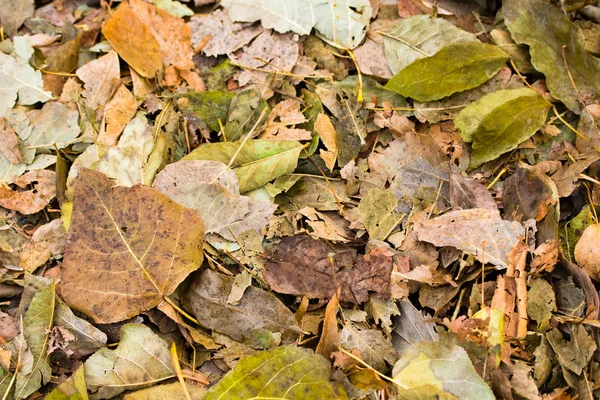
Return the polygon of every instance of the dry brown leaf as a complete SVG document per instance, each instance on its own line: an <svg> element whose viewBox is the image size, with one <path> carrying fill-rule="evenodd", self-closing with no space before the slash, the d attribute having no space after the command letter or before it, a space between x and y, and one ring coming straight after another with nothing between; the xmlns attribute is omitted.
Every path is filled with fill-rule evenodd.
<svg viewBox="0 0 600 400"><path fill-rule="evenodd" d="M113 94L119 83L120 78L119 59L116 51L111 51L105 55L82 66L76 72L78 78L84 82L84 89L82 95L86 98L88 107L95 110L101 105L105 105L109 100Z"/></svg>
<svg viewBox="0 0 600 400"><path fill-rule="evenodd" d="M280 102L272 109L268 116L266 128L260 136L261 139L280 140L294 140L298 141L305 140L310 140L312 136L310 131L303 129L295 128L295 125L301 124L307 121L302 112L301 114L299 101L295 99L288 99Z"/></svg>
<svg viewBox="0 0 600 400"><path fill-rule="evenodd" d="M189 273L199 268L203 257L202 244L204 230L202 221L195 211L181 206L166 197L155 189L139 185L132 187L114 187L110 179L101 173L80 167L76 185L72 218L65 251L60 292L69 306L89 316L98 323L107 323L120 321L130 318L159 304L163 298L173 292Z"/></svg>
<svg viewBox="0 0 600 400"><path fill-rule="evenodd" d="M24 162L23 157L19 148L18 138L14 130L8 122L3 118L0 122L0 151L11 163L16 164Z"/></svg>
<svg viewBox="0 0 600 400"><path fill-rule="evenodd" d="M590 277L597 281L600 281L600 224L596 223L587 227L581 236L575 247L575 258L578 264L588 273Z"/></svg>
<svg viewBox="0 0 600 400"><path fill-rule="evenodd" d="M450 180L450 202L454 210L478 208L484 208L494 210L499 210L491 194L483 184L471 179L465 178L459 174L456 173L451 175Z"/></svg>
<svg viewBox="0 0 600 400"><path fill-rule="evenodd" d="M104 144L110 146L116 145L119 136L125 127L134 116L137 110L137 103L132 93L123 85L121 85L111 100L106 106L105 117L106 127L98 136L97 143Z"/></svg>
<svg viewBox="0 0 600 400"><path fill-rule="evenodd" d="M276 292L313 298L326 299L331 298L339 286L342 292L339 300L356 303L361 303L367 300L369 291L375 292L386 298L390 295L390 278L393 265L393 253L384 248L378 248L370 253L363 256L355 256L350 252L346 252L330 254L328 247L322 242L305 235L299 235L282 239L274 255L270 257L262 271L265 280Z"/></svg>
<svg viewBox="0 0 600 400"><path fill-rule="evenodd" d="M62 220L58 218L38 228L31 237L31 241L26 243L21 251L19 265L26 271L32 272L37 268L45 263L52 257L58 258L63 255L65 245L66 233Z"/></svg>
<svg viewBox="0 0 600 400"><path fill-rule="evenodd" d="M414 231L419 241L425 241L433 244L438 247L447 246L452 246L471 254L480 261L493 264L498 268L506 268L508 263L508 254L513 248L525 235L525 230L519 223L502 220L497 210L476 208L467 210L454 211L416 225Z"/></svg>
<svg viewBox="0 0 600 400"><path fill-rule="evenodd" d="M54 171L44 170L35 170L26 173L20 177L13 183L23 190L29 185L33 183L33 189L24 191L15 190L5 187L0 187L0 206L17 211L23 214L33 214L45 208L56 195L56 175Z"/></svg>
<svg viewBox="0 0 600 400"><path fill-rule="evenodd" d="M553 196L553 191L536 172L525 168L517 168L514 174L510 175L504 182L504 193L502 198L505 211L505 218L518 221L533 219L540 221L547 215L549 210L556 202Z"/></svg>
<svg viewBox="0 0 600 400"><path fill-rule="evenodd" d="M338 151L337 144L337 135L330 118L325 113L319 113L314 124L314 129L327 149L327 150L320 149L320 154L328 168L332 171L335 166Z"/></svg>
<svg viewBox="0 0 600 400"><path fill-rule="evenodd" d="M152 34L159 46L163 59L163 63L167 65L173 65L179 70L189 70L194 68L194 64L192 60L193 54L193 50L191 44L191 28L180 18L174 17L166 11L159 9L155 6L147 3L141 0L129 0L131 11L136 15L140 22L146 26Z"/></svg>
<svg viewBox="0 0 600 400"><path fill-rule="evenodd" d="M124 2L117 9L109 20L103 25L102 32L106 38L119 55L137 72L144 77L152 79L163 67L163 62L160 46L149 27L140 20L128 3Z"/></svg>
<svg viewBox="0 0 600 400"><path fill-rule="evenodd" d="M330 358L332 353L336 351L340 336L340 330L339 332L337 317L339 305L339 299L341 290L339 287L336 292L329 301L325 311L325 317L323 323L323 328L321 333L321 337L316 348L315 352L322 355L328 359Z"/></svg>

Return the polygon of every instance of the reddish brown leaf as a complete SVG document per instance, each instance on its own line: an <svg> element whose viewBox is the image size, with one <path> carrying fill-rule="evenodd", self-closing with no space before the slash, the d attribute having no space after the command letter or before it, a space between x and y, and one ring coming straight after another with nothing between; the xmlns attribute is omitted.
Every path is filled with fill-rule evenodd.
<svg viewBox="0 0 600 400"><path fill-rule="evenodd" d="M33 188L30 190L22 191L14 190L4 187L0 187L0 206L26 214L33 214L43 209L56 195L56 176L53 171L45 170L28 171L13 183L24 190L28 185L33 184Z"/></svg>

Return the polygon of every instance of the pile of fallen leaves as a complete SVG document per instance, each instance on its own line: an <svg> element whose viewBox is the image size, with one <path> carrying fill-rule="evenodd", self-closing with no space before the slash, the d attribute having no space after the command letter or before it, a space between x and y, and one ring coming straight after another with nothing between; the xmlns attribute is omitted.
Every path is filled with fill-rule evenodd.
<svg viewBox="0 0 600 400"><path fill-rule="evenodd" d="M433 399L592 399L600 397L599 301L600 265L600 9L596 1L520 0L489 1L351 0L125 0L121 2L86 0L3 0L0 11L0 399Z"/></svg>

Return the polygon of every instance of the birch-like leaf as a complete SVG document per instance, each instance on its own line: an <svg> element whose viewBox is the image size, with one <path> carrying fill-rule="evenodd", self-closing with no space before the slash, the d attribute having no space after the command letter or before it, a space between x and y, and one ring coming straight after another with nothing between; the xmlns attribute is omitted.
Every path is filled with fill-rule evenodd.
<svg viewBox="0 0 600 400"><path fill-rule="evenodd" d="M519 43L528 45L533 66L546 76L546 84L553 96L559 99L571 110L577 113L582 113L583 106L580 102L579 97L587 104L597 103L600 98L600 60L588 53L585 49L585 39L580 28L570 21L560 8L542 0L508 0L503 2L503 11L506 24L514 40Z"/></svg>
<svg viewBox="0 0 600 400"><path fill-rule="evenodd" d="M229 11L232 20L246 22L261 21L263 27L282 33L291 31L303 35L308 35L314 26L326 41L337 47L348 49L352 49L359 45L364 37L372 14L372 9L369 0L291 0L283 2L276 0L224 0L220 4Z"/></svg>
<svg viewBox="0 0 600 400"><path fill-rule="evenodd" d="M331 368L329 363L324 357L315 354L309 349L290 346L282 346L250 356L244 359L218 383L209 389L203 400L234 399L319 399L338 400L349 399L341 385L330 382Z"/></svg>
<svg viewBox="0 0 600 400"><path fill-rule="evenodd" d="M200 267L202 256L203 223L196 211L182 207L154 189L139 185L132 188L114 187L109 178L98 172L80 168L76 184L72 218L62 269L61 293L67 305L89 316L99 323L109 323L128 319L159 304L165 296L173 292L188 274Z"/></svg>
<svg viewBox="0 0 600 400"><path fill-rule="evenodd" d="M508 54L496 46L478 42L457 43L444 47L433 56L420 59L415 61L400 71L387 83L385 87L395 92L422 102L441 99L455 93L464 91L479 86L496 74L509 59Z"/></svg>
<svg viewBox="0 0 600 400"><path fill-rule="evenodd" d="M518 222L501 220L498 210L480 209L476 208L467 210L453 211L441 216L421 223L415 226L414 231L419 240L431 243L439 247L446 246L452 246L471 254L480 261L493 264L499 269L506 268L508 263L508 254L511 250L525 234L524 228Z"/></svg>
<svg viewBox="0 0 600 400"><path fill-rule="evenodd" d="M460 112L455 120L455 124L465 142L472 142L472 153L470 163L470 168L474 168L488 161L495 159L505 152L515 149L519 144L533 135L545 122L547 114L551 104L536 92L529 88L510 90L502 90L491 93L472 103Z"/></svg>
<svg viewBox="0 0 600 400"><path fill-rule="evenodd" d="M101 348L84 363L85 373L85 381L94 399L102 399L114 397L127 390L137 390L152 385L175 376L175 371L171 360L167 343L146 326L139 324L126 324L121 328L119 345L114 351L107 348Z"/></svg>
<svg viewBox="0 0 600 400"><path fill-rule="evenodd" d="M394 27L383 30L383 35L386 58L391 70L395 74L416 60L422 58L432 56L444 47L453 43L464 42L477 42L476 36L459 28L446 20L439 18L432 18L427 15L418 15L400 20Z"/></svg>
<svg viewBox="0 0 600 400"><path fill-rule="evenodd" d="M185 157L184 160L210 160L219 161L228 165L231 161L231 167L239 179L240 193L244 193L257 188L283 175L293 172L297 165L298 158L303 146L295 141L276 141L256 139L244 141L202 144Z"/></svg>

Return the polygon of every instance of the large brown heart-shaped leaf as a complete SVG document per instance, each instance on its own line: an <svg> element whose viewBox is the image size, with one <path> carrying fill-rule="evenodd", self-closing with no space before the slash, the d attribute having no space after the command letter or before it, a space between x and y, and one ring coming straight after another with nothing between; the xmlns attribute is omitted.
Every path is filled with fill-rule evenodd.
<svg viewBox="0 0 600 400"><path fill-rule="evenodd" d="M165 296L173 292L181 281L202 264L203 223L196 211L177 204L155 189L140 185L132 187L114 187L110 179L100 172L81 168L76 183L76 191L71 225L67 240L60 288L62 296L69 306L89 316L99 323L109 323L128 319L159 304Z"/></svg>

